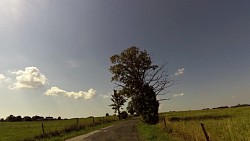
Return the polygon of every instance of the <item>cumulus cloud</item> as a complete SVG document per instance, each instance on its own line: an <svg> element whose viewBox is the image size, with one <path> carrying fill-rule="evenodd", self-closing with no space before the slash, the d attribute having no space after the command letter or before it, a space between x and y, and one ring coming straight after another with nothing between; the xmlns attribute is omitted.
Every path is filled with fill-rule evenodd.
<svg viewBox="0 0 250 141"><path fill-rule="evenodd" d="M13 72L11 73L16 75L16 79L13 87L11 87L11 89L15 89L32 88L39 88L45 85L47 79L44 74L40 73L39 69L35 67L26 67L25 70L19 70L15 72Z"/></svg>
<svg viewBox="0 0 250 141"><path fill-rule="evenodd" d="M176 71L174 75L177 76L183 74L185 69L183 68L181 68L177 70L177 73Z"/></svg>
<svg viewBox="0 0 250 141"><path fill-rule="evenodd" d="M0 74L0 83L6 79L6 77L2 74Z"/></svg>
<svg viewBox="0 0 250 141"><path fill-rule="evenodd" d="M6 77L2 74L0 74L0 81L4 80L5 78Z"/></svg>
<svg viewBox="0 0 250 141"><path fill-rule="evenodd" d="M90 89L86 92L82 91L76 92L68 92L57 87L51 87L51 88L47 90L44 94L50 96L48 95L55 96L64 96L75 99L81 99L81 98L85 99L89 99L96 95L96 91L92 88Z"/></svg>
<svg viewBox="0 0 250 141"><path fill-rule="evenodd" d="M183 96L184 94L185 93L181 93L177 94L174 94L173 97Z"/></svg>

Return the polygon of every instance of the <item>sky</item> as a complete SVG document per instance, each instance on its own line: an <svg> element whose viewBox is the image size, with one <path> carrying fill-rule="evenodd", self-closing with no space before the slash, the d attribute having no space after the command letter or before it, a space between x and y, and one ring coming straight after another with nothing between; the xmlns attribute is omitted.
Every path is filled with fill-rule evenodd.
<svg viewBox="0 0 250 141"><path fill-rule="evenodd" d="M169 93L162 98L173 98L160 103L159 112L200 109L221 106L249 103L250 92L250 25L250 1L240 0L212 0L208 1L194 0L160 0L156 1L146 0L69 0L0 0L0 111L0 118L5 118L11 114L15 115L28 116L40 115L66 118L96 116L103 116L107 113L111 114L115 112L107 105L111 104L110 96L116 86L111 81L112 74L108 70L111 64L109 57L122 51L132 46L136 46L148 52L153 59L154 63L160 65L166 62L170 80L176 80L175 85L168 89Z"/></svg>

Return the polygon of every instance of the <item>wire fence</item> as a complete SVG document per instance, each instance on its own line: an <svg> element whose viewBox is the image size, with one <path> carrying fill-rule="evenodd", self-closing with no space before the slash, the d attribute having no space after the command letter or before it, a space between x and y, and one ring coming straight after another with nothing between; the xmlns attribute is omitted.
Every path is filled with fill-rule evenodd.
<svg viewBox="0 0 250 141"><path fill-rule="evenodd" d="M80 118L70 119L64 120L66 119L58 120L37 121L23 122L0 122L0 139L1 141L18 140L23 140L28 138L32 138L39 135L54 132L60 133L58 132L63 131L68 131L65 129L69 129L71 127L93 127L93 126L111 122L111 121L115 121L119 119L118 117L114 116L108 116L106 117L98 117Z"/></svg>

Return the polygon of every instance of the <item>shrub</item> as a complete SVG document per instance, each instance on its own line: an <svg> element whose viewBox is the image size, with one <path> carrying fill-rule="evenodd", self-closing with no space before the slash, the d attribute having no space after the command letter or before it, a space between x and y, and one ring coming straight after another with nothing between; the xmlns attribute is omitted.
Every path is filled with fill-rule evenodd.
<svg viewBox="0 0 250 141"><path fill-rule="evenodd" d="M120 114L120 118L123 119L127 119L128 115L129 114L125 111L122 111Z"/></svg>

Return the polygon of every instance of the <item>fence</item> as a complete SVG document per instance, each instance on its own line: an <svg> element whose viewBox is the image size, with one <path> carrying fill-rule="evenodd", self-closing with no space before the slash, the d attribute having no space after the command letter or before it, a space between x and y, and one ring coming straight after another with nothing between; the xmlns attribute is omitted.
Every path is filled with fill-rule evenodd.
<svg viewBox="0 0 250 141"><path fill-rule="evenodd" d="M206 131L205 126L203 123L200 123L201 127L206 139L206 141L210 141L210 136L208 132ZM164 128L166 129L167 128L166 117L161 117L160 119L164 124Z"/></svg>
<svg viewBox="0 0 250 141"><path fill-rule="evenodd" d="M69 131L72 129L70 128L76 129L80 129L84 128L91 127L102 124L107 123L118 120L118 117L112 116L108 116L106 117L95 117L83 118L79 118L64 120L60 120L40 121L20 122L0 122L0 140L23 140L28 138L32 138L36 136L41 136L42 134L55 133L57 134L61 132Z"/></svg>

